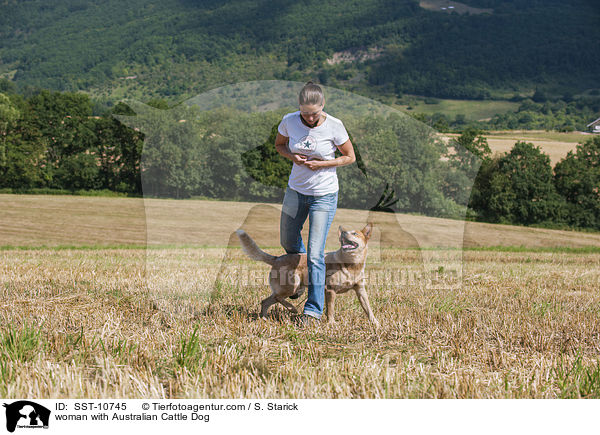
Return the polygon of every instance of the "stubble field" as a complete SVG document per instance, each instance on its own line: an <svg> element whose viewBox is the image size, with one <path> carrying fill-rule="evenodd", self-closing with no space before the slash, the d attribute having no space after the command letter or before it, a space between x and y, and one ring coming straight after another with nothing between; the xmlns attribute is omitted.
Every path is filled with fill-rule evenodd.
<svg viewBox="0 0 600 435"><path fill-rule="evenodd" d="M518 131L492 131L486 134L485 137L493 154L500 154L509 153L517 142L522 141L532 144L540 149L549 156L552 167L565 158L570 151L575 152L578 144L583 143L592 137L589 133L576 132L566 133L560 132L532 131ZM455 138L459 136L458 134L445 134L445 138Z"/></svg>
<svg viewBox="0 0 600 435"><path fill-rule="evenodd" d="M467 224L463 262L463 285L458 288L431 288L420 280L380 279L368 288L372 307L382 326L377 332L370 326L354 295L348 293L337 298L337 323L304 330L295 328L282 308L275 307L269 320L257 320L258 304L269 292L260 280L268 266L254 264L234 245L228 246L228 224L236 226L249 214L254 205L199 201L152 201L143 206L142 200L0 195L0 234L4 240L0 258L0 396L51 398L514 398L600 397L600 294L600 235L477 224ZM369 260L368 270L420 267L423 263L420 249L380 246L378 260ZM339 210L334 224L357 225L365 216L349 210ZM252 235L263 233L265 226L278 227L267 212L265 221L245 221L245 227ZM159 238L167 243L146 246L145 230L158 227L164 228ZM280 253L272 234L256 239L272 253ZM147 212L158 203L172 225L158 225L159 213ZM433 228L443 228L443 220L409 217ZM195 282L189 289L181 289L182 279ZM335 248L335 236L330 235L330 248ZM203 224L191 228L194 218Z"/></svg>

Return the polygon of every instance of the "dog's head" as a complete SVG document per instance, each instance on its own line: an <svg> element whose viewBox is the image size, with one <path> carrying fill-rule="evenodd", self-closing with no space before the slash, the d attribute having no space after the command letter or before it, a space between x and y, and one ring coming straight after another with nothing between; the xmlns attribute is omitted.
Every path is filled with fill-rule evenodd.
<svg viewBox="0 0 600 435"><path fill-rule="evenodd" d="M359 255L366 250L367 244L372 232L372 224L368 223L361 231L350 230L346 230L341 226L339 227L338 232L339 239L341 246L341 250L343 254Z"/></svg>

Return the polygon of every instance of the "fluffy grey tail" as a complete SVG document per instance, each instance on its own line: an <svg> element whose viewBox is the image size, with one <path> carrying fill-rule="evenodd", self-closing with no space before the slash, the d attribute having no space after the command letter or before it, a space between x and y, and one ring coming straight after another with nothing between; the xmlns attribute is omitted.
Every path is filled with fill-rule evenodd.
<svg viewBox="0 0 600 435"><path fill-rule="evenodd" d="M244 253L254 260L264 262L272 266L275 262L277 258L276 256L273 256L261 250L256 244L253 240L245 231L239 229L235 231L240 240Z"/></svg>

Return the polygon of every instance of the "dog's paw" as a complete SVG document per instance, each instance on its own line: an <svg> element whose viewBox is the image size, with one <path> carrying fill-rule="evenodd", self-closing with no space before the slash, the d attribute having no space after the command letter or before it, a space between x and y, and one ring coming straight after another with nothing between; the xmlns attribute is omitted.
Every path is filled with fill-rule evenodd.
<svg viewBox="0 0 600 435"><path fill-rule="evenodd" d="M298 289L297 292L290 296L288 297L291 299L297 299L301 296L302 296L305 291L305 287L302 287Z"/></svg>

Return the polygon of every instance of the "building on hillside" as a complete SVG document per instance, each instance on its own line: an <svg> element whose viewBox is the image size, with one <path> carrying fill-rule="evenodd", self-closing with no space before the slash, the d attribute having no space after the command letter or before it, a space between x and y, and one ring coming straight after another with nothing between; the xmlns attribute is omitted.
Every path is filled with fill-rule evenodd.
<svg viewBox="0 0 600 435"><path fill-rule="evenodd" d="M587 125L588 130L592 133L600 133L600 118L599 118Z"/></svg>

